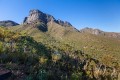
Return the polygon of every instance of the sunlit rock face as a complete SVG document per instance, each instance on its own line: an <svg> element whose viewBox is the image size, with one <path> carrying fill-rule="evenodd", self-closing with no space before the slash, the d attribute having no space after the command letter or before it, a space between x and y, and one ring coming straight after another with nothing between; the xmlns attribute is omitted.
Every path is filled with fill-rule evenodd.
<svg viewBox="0 0 120 80"><path fill-rule="evenodd" d="M33 21L41 19L40 18L38 18L44 15L42 14L41 13L41 12L37 10L31 10L28 17L27 22L29 23ZM40 16L40 15L41 15L41 16Z"/></svg>
<svg viewBox="0 0 120 80"><path fill-rule="evenodd" d="M52 15L46 14L38 10L34 9L35 10L30 10L29 15L27 18L26 16L23 22L24 23L31 23L35 21L40 21L44 23L47 23L51 21L55 21L55 19Z"/></svg>

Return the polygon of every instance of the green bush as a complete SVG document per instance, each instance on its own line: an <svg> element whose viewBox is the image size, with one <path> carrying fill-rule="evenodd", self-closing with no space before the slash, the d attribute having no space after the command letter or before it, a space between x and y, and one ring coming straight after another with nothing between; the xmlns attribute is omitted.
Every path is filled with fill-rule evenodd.
<svg viewBox="0 0 120 80"><path fill-rule="evenodd" d="M82 80L82 72L77 72L79 73L72 73L71 78L71 80Z"/></svg>

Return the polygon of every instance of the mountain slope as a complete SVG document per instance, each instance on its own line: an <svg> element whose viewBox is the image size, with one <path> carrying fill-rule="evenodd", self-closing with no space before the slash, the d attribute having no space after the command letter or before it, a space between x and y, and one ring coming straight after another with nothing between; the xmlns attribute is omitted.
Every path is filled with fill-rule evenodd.
<svg viewBox="0 0 120 80"><path fill-rule="evenodd" d="M63 41L60 42L55 39L52 37L51 36L49 37L47 33L43 32L42 32L37 28L35 28L30 25L27 27L29 25L20 25L22 26L11 27L14 32L11 32L10 29L0 27L0 37L1 35L0 44L0 60L3 65L4 62L4 69L12 70L12 72L11 73L15 76L11 76L9 80L18 79L22 80L27 79L27 80L31 79L36 80L42 79L47 80L55 80L57 79L62 80L66 79L67 80L72 80L76 79L79 80L79 79L83 80L87 80L91 79L94 80L101 79L101 80L117 79L119 67L117 62L116 62L112 65L103 64L103 62L100 62L96 59L95 59L79 50L75 50L75 47L68 43L64 43ZM32 30L33 33L27 33L27 30ZM38 42L34 40L38 40L35 38L39 38L39 40ZM33 31L38 32L33 35L31 35L35 32ZM3 71L3 66L0 66L0 67ZM39 36L35 36L37 34L41 35ZM6 34L1 34L4 32ZM29 36L33 36L34 36L33 38ZM1 80L1 75L0 78ZM24 34L23 32L24 30Z"/></svg>
<svg viewBox="0 0 120 80"><path fill-rule="evenodd" d="M31 16L35 15L42 13L39 15L37 19L33 19L32 23L25 23L19 27L12 27L10 28L14 31L25 33L33 37L36 41L45 42L45 44L50 44L55 46L55 44L58 45L57 47L62 44L56 43L59 42L63 44L70 44L75 50L79 50L80 49L92 56L101 60L102 55L103 56L107 56L108 54L112 56L120 62L120 58L119 60L120 54L119 55L120 49L120 40L115 38L107 37L103 36L103 34L108 34L104 32L99 30L94 30L99 35L90 34L93 30L94 29L87 29L87 31L83 32L79 31L73 27L71 26L63 26L60 24L50 20L50 21L46 23L44 20L47 18L42 15L46 15L45 13L39 12L41 13L39 13L38 10L36 12L38 13L31 15L31 11L30 14ZM45 32L39 28L41 24L48 29ZM33 10L32 10L33 12L35 11ZM40 16L40 20L39 18ZM58 47L60 48L62 47Z"/></svg>

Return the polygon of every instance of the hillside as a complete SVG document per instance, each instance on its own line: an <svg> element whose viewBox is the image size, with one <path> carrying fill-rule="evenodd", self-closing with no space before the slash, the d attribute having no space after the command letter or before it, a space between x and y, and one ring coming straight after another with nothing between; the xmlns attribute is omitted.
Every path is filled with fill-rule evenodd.
<svg viewBox="0 0 120 80"><path fill-rule="evenodd" d="M119 67L117 62L115 62L111 65L113 66L109 66L100 62L96 59L95 59L79 50L76 49L70 44L58 41L53 38L48 37L48 34L43 33L41 37L39 37L39 40L42 42L37 42L33 39L36 39L37 41L38 36L33 38L28 35L33 35L30 33L28 34L22 33L23 29L20 33L18 31L16 32L12 32L8 29L0 28L0 35L1 37L0 44L1 42L0 47L1 63L0 68L2 68L2 70L6 69L8 70L12 70L12 75L14 75L9 78L11 80L15 79L26 80L42 79L49 80L55 80L57 79L62 80L66 79L67 80L71 79L72 80L87 80L92 79L97 80L95 79L100 79L102 80L111 78L112 79L116 79L119 71ZM37 31L37 28L30 28L32 29L30 30ZM24 27L17 26L19 27L15 27L18 29L22 28ZM27 28L24 28L24 30L28 30ZM39 34L43 32L39 31ZM114 74L114 70L116 70L115 72ZM1 33L5 32L4 33L4 34ZM100 70L99 71L99 72L96 71ZM110 75L113 74L112 76ZM44 38L43 36L44 34ZM0 77L1 79L1 75Z"/></svg>
<svg viewBox="0 0 120 80"><path fill-rule="evenodd" d="M2 26L0 33L1 39L0 41L1 43L0 51L1 49L1 63L8 64L10 68L13 63L17 65L23 65L24 68L23 71L25 75L25 76L21 78L25 78L27 75L27 80L39 79L52 80L57 80L55 79L62 80L99 80L97 79L104 80L113 80L118 78L118 76L120 69L120 58L119 60L120 54L120 46L119 33L118 33L114 33L114 34L101 31L102 30L86 29L80 30L80 31L75 28L68 22L60 20L56 20L53 16L44 13L38 10L31 10L29 14L29 16L24 19L23 24L15 26L7 27L3 28ZM110 35L114 35L115 34L118 36L116 37ZM4 55L9 57L7 57L3 58ZM15 74L19 79L20 77L19 76ZM3 34L3 33L3 32L7 34ZM14 44L14 46L11 45ZM5 46L5 48L2 47ZM94 30L94 35L93 33ZM12 39L12 44L11 42ZM15 54L13 55L10 54Z"/></svg>

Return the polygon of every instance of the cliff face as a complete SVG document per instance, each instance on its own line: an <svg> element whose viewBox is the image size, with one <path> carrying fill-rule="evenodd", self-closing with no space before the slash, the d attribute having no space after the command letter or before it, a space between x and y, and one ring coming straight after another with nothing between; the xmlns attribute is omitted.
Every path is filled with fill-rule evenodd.
<svg viewBox="0 0 120 80"><path fill-rule="evenodd" d="M15 22L10 20L5 20L7 21L0 21L0 26L8 27L9 26L14 26L19 25L19 24Z"/></svg>
<svg viewBox="0 0 120 80"><path fill-rule="evenodd" d="M47 23L49 17L50 18L52 16L49 16L38 10L30 10L29 15L27 18L25 18L24 22L27 23L31 23L37 20L41 21L45 23Z"/></svg>

